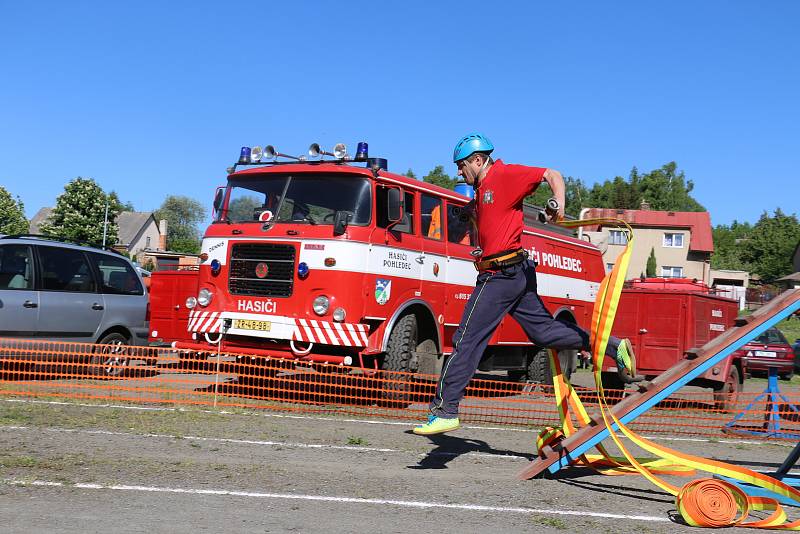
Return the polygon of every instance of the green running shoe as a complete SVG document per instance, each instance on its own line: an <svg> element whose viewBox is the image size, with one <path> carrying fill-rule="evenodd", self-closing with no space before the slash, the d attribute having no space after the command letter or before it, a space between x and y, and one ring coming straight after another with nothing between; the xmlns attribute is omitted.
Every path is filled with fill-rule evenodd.
<svg viewBox="0 0 800 534"><path fill-rule="evenodd" d="M626 370L632 378L636 376L636 371L634 363L635 357L631 343L629 339L626 338L621 340L620 344L617 349L616 358L616 363L619 371Z"/></svg>
<svg viewBox="0 0 800 534"><path fill-rule="evenodd" d="M433 435L457 430L460 426L459 418L444 418L433 415L430 415L426 423L414 427L412 431L414 434L421 435Z"/></svg>

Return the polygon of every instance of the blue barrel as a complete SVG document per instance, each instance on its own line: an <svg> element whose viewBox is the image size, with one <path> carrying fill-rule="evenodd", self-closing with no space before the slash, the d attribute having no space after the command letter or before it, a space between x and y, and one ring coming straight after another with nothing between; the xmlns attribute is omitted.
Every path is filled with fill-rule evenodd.
<svg viewBox="0 0 800 534"><path fill-rule="evenodd" d="M462 181L458 181L454 189L455 192L470 198L474 198L474 191L473 187L469 185Z"/></svg>

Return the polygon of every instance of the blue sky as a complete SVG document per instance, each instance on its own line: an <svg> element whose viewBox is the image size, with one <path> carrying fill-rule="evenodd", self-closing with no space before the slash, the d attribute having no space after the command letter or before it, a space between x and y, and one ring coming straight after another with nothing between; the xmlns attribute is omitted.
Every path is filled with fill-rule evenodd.
<svg viewBox="0 0 800 534"><path fill-rule="evenodd" d="M77 176L91 177L141 210L155 210L167 194L189 195L209 205L216 185L224 183L226 167L236 159L240 145L272 144L286 153L302 154L310 143L369 142L371 154L388 157L391 171L414 170L420 177L440 163L453 175L452 147L461 135L476 129L491 137L504 161L552 167L590 183L627 174L634 165L646 172L674 159L696 185L694 196L710 210L713 224L756 220L764 210L797 211L797 171L800 166L800 41L797 37L800 3L719 1L687 2L286 2L0 2L0 184L23 199L29 217L42 206L52 205L66 182Z"/></svg>

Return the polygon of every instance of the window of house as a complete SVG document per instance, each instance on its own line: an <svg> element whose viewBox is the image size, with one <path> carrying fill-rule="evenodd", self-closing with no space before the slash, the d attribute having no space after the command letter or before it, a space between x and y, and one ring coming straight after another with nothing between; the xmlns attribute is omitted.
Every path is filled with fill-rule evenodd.
<svg viewBox="0 0 800 534"><path fill-rule="evenodd" d="M145 247L146 249L150 249L151 243L151 238L152 237L148 236L146 238L146 243Z"/></svg>
<svg viewBox="0 0 800 534"><path fill-rule="evenodd" d="M665 278L678 278L683 277L683 267L675 266L662 266L662 271L661 276Z"/></svg>
<svg viewBox="0 0 800 534"><path fill-rule="evenodd" d="M441 240L443 231L442 218L442 199L424 193L421 197L421 225L422 235L430 239Z"/></svg>
<svg viewBox="0 0 800 534"><path fill-rule="evenodd" d="M625 232L621 230L609 230L609 244L618 245L627 245L627 236Z"/></svg>
<svg viewBox="0 0 800 534"><path fill-rule="evenodd" d="M614 266L614 263L606 263L606 273L607 273L611 272Z"/></svg>
<svg viewBox="0 0 800 534"><path fill-rule="evenodd" d="M665 233L663 240L663 247L679 248L683 247L683 233Z"/></svg>

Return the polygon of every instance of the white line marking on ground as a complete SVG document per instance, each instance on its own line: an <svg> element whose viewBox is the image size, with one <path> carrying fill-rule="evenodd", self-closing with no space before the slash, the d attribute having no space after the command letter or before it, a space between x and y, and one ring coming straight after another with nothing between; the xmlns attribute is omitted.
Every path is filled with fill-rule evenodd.
<svg viewBox="0 0 800 534"><path fill-rule="evenodd" d="M417 501L408 501L384 499L371 499L337 496L250 492L226 490L180 488L130 485L108 485L84 483L69 484L58 482L36 480L30 481L7 479L2 482L8 485L54 487L64 487L95 490L111 490L200 495L245 497L246 498L298 500L374 505L384 505L411 508L433 508L472 511L531 514L544 514L566 516L591 517L609 519L625 519L638 521L669 522L669 518L654 516L617 514L599 512L515 507L500 507L472 504L457 504Z"/></svg>
<svg viewBox="0 0 800 534"><path fill-rule="evenodd" d="M294 415L256 412L237 413L224 410L193 410L213 415L250 416L259 416L263 417L343 422L361 424L400 426L408 426L415 423L381 420L368 420L349 418L341 418L333 414L327 417ZM28 399L0 399L6 402L88 407L93 408L106 408L148 411L185 412L189 410L183 408L151 407L128 405L77 403L58 401L47 401ZM648 439L659 441L690 441L706 443L715 443L790 447L794 447L797 443L778 441L754 441L744 440L654 436L642 436ZM532 434L534 430L509 427L501 427L470 425L463 425L462 428L477 430L483 430L527 433ZM625 436L619 436L624 439L629 439Z"/></svg>
<svg viewBox="0 0 800 534"><path fill-rule="evenodd" d="M167 439L178 439L211 442L292 448L344 450L363 452L373 452L407 454L424 457L429 456L473 456L502 459L518 459L529 460L525 456L509 454L493 454L474 451L465 452L433 451L425 453L416 453L412 451L405 451L398 449L361 446L351 446L323 444L316 444L293 442L284 442L260 440L252 440L229 438L221 438L197 436L181 436L165 434L146 433L142 434L94 429L74 429L54 427L47 427L43 428L14 425L0 426L0 430L29 430L39 432L43 431L57 433L68 433L94 435L102 435Z"/></svg>

